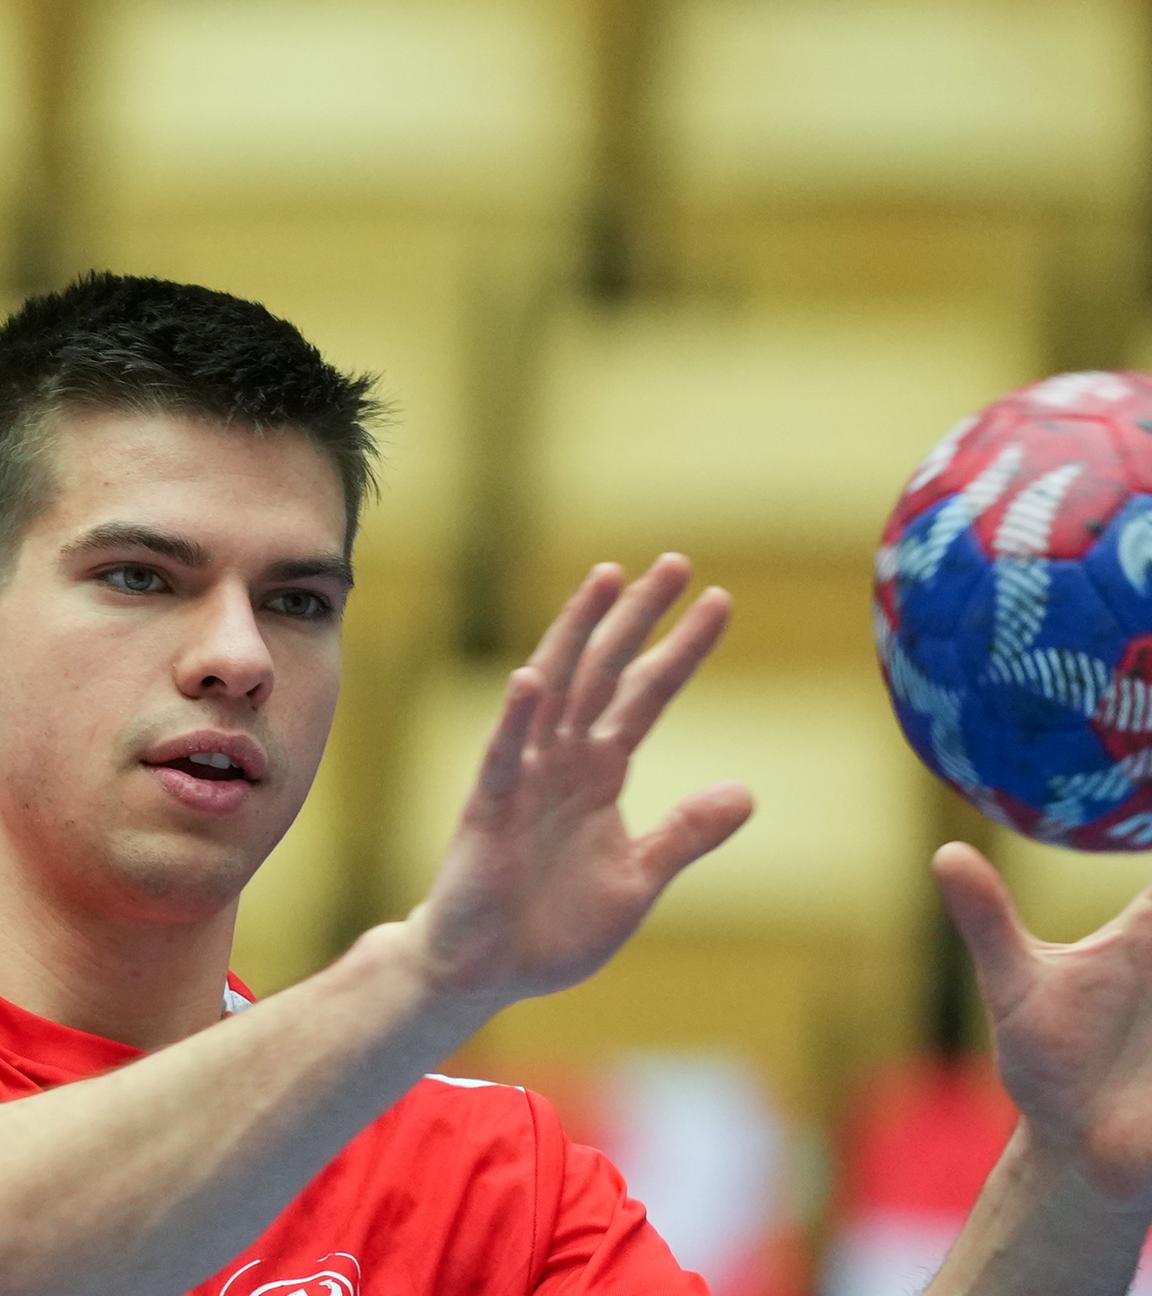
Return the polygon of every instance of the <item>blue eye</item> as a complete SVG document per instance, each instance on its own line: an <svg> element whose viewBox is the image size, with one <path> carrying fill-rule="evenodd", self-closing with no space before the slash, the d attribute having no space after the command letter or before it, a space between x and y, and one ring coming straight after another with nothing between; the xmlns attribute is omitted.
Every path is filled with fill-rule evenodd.
<svg viewBox="0 0 1152 1296"><path fill-rule="evenodd" d="M331 616L333 611L332 606L328 600L322 596L309 591L296 590L283 592L273 596L273 600L296 600L296 610L283 613L293 619L308 620L321 620ZM313 610L310 612L300 609L299 600L310 600Z"/></svg>
<svg viewBox="0 0 1152 1296"><path fill-rule="evenodd" d="M119 567L100 573L98 578L112 588L128 594L142 594L156 592L155 588L146 588L148 581L162 579L153 568L143 565L130 564ZM112 578L123 576L124 584L115 583ZM144 588L140 586L139 580L142 576Z"/></svg>

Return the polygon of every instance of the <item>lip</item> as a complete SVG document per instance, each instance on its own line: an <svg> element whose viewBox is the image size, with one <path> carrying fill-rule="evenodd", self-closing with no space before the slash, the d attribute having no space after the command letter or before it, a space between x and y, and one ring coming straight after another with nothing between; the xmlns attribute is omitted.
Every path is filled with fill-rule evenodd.
<svg viewBox="0 0 1152 1296"><path fill-rule="evenodd" d="M186 808L195 811L221 817L236 813L254 793L252 784L243 779L216 781L200 779L170 767L145 765L146 771L156 779L164 791Z"/></svg>
<svg viewBox="0 0 1152 1296"><path fill-rule="evenodd" d="M260 744L246 734L207 730L201 730L182 735L158 744L140 758L148 766L158 766L170 761L201 753L220 752L241 768L248 783L260 782L266 776L268 764L267 756ZM222 786L217 783L209 786Z"/></svg>

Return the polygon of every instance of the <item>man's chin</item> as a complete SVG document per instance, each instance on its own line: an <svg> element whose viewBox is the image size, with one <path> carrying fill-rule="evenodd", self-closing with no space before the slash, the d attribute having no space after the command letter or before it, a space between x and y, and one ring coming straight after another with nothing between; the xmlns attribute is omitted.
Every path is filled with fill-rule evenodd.
<svg viewBox="0 0 1152 1296"><path fill-rule="evenodd" d="M237 904L241 893L261 862L234 844L188 841L186 837L164 833L139 834L117 841L103 865L108 886L100 889L106 893L120 916L127 920L171 925L204 921Z"/></svg>

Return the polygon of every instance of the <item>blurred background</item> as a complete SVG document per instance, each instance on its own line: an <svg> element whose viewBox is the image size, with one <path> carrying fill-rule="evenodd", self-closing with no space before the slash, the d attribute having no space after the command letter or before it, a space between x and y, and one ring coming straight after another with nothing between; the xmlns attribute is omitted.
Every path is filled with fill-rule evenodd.
<svg viewBox="0 0 1152 1296"><path fill-rule="evenodd" d="M888 710L870 639L871 556L887 512L917 463L957 420L1006 391L1067 368L1151 368L1149 8L1132 0L421 0L0 0L0 308L92 267L192 281L254 298L293 321L340 366L378 371L398 417L384 433L384 493L365 525L346 637L346 682L336 726L311 800L246 897L233 966L262 995L324 966L367 926L405 914L434 875L510 671L594 561L618 559L633 576L666 549L695 560L694 590L721 583L737 601L729 638L642 750L624 804L636 829L652 826L681 794L722 777L746 781L761 807L744 831L675 885L645 928L608 969L582 988L507 1011L443 1069L534 1086L555 1100L573 1133L609 1150L684 1264L706 1274L719 1296L888 1296L926 1283L1012 1127L963 955L940 913L927 866L934 845L960 835L984 847L1008 875L1027 922L1053 941L1086 935L1148 881L1145 859L1082 858L1028 844L977 820L918 767Z"/></svg>

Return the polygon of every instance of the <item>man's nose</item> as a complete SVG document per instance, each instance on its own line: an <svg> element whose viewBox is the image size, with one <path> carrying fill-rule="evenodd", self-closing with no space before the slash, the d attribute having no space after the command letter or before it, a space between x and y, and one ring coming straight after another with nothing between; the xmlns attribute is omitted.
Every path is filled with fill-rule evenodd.
<svg viewBox="0 0 1152 1296"><path fill-rule="evenodd" d="M260 707L267 699L273 687L273 662L246 590L230 587L214 591L198 603L189 618L186 637L181 646L175 666L176 683L182 693L192 699L210 695L249 699L253 707Z"/></svg>

